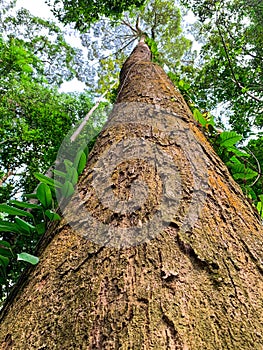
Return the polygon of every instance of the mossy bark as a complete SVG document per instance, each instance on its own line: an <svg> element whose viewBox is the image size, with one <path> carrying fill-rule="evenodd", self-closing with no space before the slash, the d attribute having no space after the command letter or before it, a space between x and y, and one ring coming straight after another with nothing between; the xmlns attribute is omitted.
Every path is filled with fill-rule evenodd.
<svg viewBox="0 0 263 350"><path fill-rule="evenodd" d="M98 228L85 225L74 231L65 218L54 230L48 244L44 242L41 249L40 263L31 273L8 308L3 310L0 338L1 349L109 349L134 350L145 349L223 350L263 349L263 299L262 252L263 230L259 219L222 163L197 127L185 102L161 68L151 62L148 48L142 42L126 62L121 74L121 81L116 107L106 127L99 137L78 185L79 193L86 209L99 221L117 226L130 227L151 219L151 213L159 206L163 179L156 173L156 169L138 161L122 162L112 177L114 194L125 199L129 194L129 185L134 177L147 182L149 199L132 215L116 215L98 200L96 191L92 192L92 171L105 151L121 140L142 138L160 147L175 163L180 174L181 188L180 202L169 224L154 237L140 244L119 248L96 244L92 240ZM159 108L168 112L163 122L176 129L191 131L202 152L202 159L190 166L184 150L192 147L187 137L182 141L168 137L155 123ZM207 185L201 211L191 227L183 230L182 217L190 213L194 176L191 172L193 168L199 173L206 163ZM152 124L133 122L132 116L144 116L137 110L142 104L156 107ZM118 106L129 103L130 122L118 123L121 116ZM78 222L77 209L74 197L66 213ZM169 118L169 112L180 117ZM87 200L85 195L89 189L91 194Z"/></svg>

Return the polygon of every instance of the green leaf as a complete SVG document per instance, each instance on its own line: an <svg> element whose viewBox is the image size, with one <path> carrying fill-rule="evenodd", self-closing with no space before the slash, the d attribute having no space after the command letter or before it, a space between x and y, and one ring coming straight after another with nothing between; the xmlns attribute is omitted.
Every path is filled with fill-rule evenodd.
<svg viewBox="0 0 263 350"><path fill-rule="evenodd" d="M12 232L19 233L19 228L18 230L17 224L5 221L0 221L0 231L5 232Z"/></svg>
<svg viewBox="0 0 263 350"><path fill-rule="evenodd" d="M4 240L0 240L0 246L3 246L7 248L11 248L11 244L8 242Z"/></svg>
<svg viewBox="0 0 263 350"><path fill-rule="evenodd" d="M184 80L180 80L178 84L179 89L182 90L186 91L190 89L190 87L191 87L189 83L185 82Z"/></svg>
<svg viewBox="0 0 263 350"><path fill-rule="evenodd" d="M87 162L87 158L85 153L83 152L81 152L81 153L78 164L77 169L78 175L80 175L83 171L85 168Z"/></svg>
<svg viewBox="0 0 263 350"><path fill-rule="evenodd" d="M230 159L231 162L237 164L242 164L240 160L235 156L232 156ZM231 163L229 163L230 165L231 167Z"/></svg>
<svg viewBox="0 0 263 350"><path fill-rule="evenodd" d="M0 212L3 212L11 215L24 216L25 216L33 218L33 215L30 213L26 211L16 208L12 206L6 205L8 204L0 204Z"/></svg>
<svg viewBox="0 0 263 350"><path fill-rule="evenodd" d="M38 224L37 223L36 228L37 232L39 235L43 235L46 231L46 226L45 222L43 222Z"/></svg>
<svg viewBox="0 0 263 350"><path fill-rule="evenodd" d="M43 183L42 183L38 186L37 191L37 197L44 208L50 208L52 205L52 196L50 188L47 184Z"/></svg>
<svg viewBox="0 0 263 350"><path fill-rule="evenodd" d="M12 257L12 251L10 243L6 241L2 240L0 240L0 255L2 255L6 257Z"/></svg>
<svg viewBox="0 0 263 350"><path fill-rule="evenodd" d="M33 255L23 252L24 253L17 254L17 260L24 261L29 263L33 265L34 265L38 264L39 260L39 258Z"/></svg>
<svg viewBox="0 0 263 350"><path fill-rule="evenodd" d="M35 231L36 227L23 220L19 218L15 218L15 221L19 229L20 230L25 233L27 234L31 234Z"/></svg>
<svg viewBox="0 0 263 350"><path fill-rule="evenodd" d="M10 258L12 258L13 255L11 249L5 248L6 247L1 247L1 244L0 246L0 255Z"/></svg>
<svg viewBox="0 0 263 350"><path fill-rule="evenodd" d="M54 169L53 172L54 174L63 178L67 178L66 177L67 174L61 171Z"/></svg>
<svg viewBox="0 0 263 350"><path fill-rule="evenodd" d="M242 139L242 136L233 131L225 131L221 133L219 137L220 145L220 147L230 148Z"/></svg>
<svg viewBox="0 0 263 350"><path fill-rule="evenodd" d="M231 170L233 178L236 180L240 179L244 180L248 180L253 178L257 176L259 174L250 168L245 167L245 165L241 163L242 164L234 164L231 166Z"/></svg>
<svg viewBox="0 0 263 350"><path fill-rule="evenodd" d="M76 169L72 167L70 168L68 168L66 180L67 180L72 183L73 187L76 183L77 185L78 179L78 173Z"/></svg>
<svg viewBox="0 0 263 350"><path fill-rule="evenodd" d="M238 149L239 148L233 147L228 147L228 149L227 147L228 151L233 153L237 156L244 157L249 157L251 156L247 153Z"/></svg>
<svg viewBox="0 0 263 350"><path fill-rule="evenodd" d="M203 126L201 127L205 127L207 123L207 120L204 118L202 113L196 108L195 108L193 112L193 115L196 120Z"/></svg>
<svg viewBox="0 0 263 350"><path fill-rule="evenodd" d="M257 205L257 207L256 207L258 211L261 216L263 215L263 203L262 202L258 202Z"/></svg>
<svg viewBox="0 0 263 350"><path fill-rule="evenodd" d="M63 186L62 189L62 195L66 198L68 198L73 195L74 191L74 187L71 182L67 181L66 181Z"/></svg>
<svg viewBox="0 0 263 350"><path fill-rule="evenodd" d="M55 212L51 210L47 210L46 209L45 214L51 221L61 220L61 219L60 215Z"/></svg>
<svg viewBox="0 0 263 350"><path fill-rule="evenodd" d="M33 209L37 209L41 210L42 208L41 206L37 204L33 204L26 202L14 200L9 200L8 202L18 207L25 208Z"/></svg>
<svg viewBox="0 0 263 350"><path fill-rule="evenodd" d="M8 266L9 262L10 261L8 257L1 255L0 256L0 265L1 265L5 268Z"/></svg>
<svg viewBox="0 0 263 350"><path fill-rule="evenodd" d="M64 163L67 171L68 173L68 169L72 168L73 164L70 160L66 159L65 158Z"/></svg>
<svg viewBox="0 0 263 350"><path fill-rule="evenodd" d="M58 181L50 178L42 174L38 173L34 173L34 176L41 182L50 186L60 188L62 187L62 184Z"/></svg>

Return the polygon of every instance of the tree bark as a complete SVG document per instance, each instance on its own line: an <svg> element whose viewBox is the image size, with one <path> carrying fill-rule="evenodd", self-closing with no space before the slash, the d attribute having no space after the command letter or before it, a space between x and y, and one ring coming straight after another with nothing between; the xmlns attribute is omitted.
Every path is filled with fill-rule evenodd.
<svg viewBox="0 0 263 350"><path fill-rule="evenodd" d="M64 210L64 217L59 226L49 233L40 250L40 263L31 273L10 304L3 310L0 340L3 349L121 349L192 350L229 349L234 350L263 349L263 328L262 223L223 164L198 128L183 98L160 67L150 61L150 51L144 43L139 43L124 65L120 77L120 85L116 104L107 124L98 139L78 184L77 192Z"/></svg>

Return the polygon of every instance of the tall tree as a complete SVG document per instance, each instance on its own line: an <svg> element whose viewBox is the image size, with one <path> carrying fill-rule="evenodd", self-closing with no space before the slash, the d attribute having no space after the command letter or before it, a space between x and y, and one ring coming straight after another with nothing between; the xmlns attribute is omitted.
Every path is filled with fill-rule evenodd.
<svg viewBox="0 0 263 350"><path fill-rule="evenodd" d="M146 44L141 41L125 63L121 72L117 101L107 125L99 137L77 186L76 192L63 210L64 218L58 227L48 232L39 249L41 261L2 311L0 339L3 349L41 348L76 349L231 349L261 349L263 340L262 327L263 273L262 266L262 225L239 188L197 127L185 102L161 68L150 61L151 53Z"/></svg>

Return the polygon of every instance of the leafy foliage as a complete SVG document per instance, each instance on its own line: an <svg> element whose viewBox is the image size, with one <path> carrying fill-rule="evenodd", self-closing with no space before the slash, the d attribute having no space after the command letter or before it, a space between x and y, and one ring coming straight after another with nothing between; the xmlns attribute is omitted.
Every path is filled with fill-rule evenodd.
<svg viewBox="0 0 263 350"><path fill-rule="evenodd" d="M224 107L224 117L228 116L230 122L237 132L247 137L250 133L253 126L259 128L263 126L263 91L262 87L263 75L262 51L263 43L263 6L261 1L251 0L233 0L213 1L202 0L197 2L192 0L188 1L181 1L198 16L199 20L195 25L195 30L198 37L205 41L202 49L198 68L190 79L194 78L195 91L203 108L214 109L220 102Z"/></svg>
<svg viewBox="0 0 263 350"><path fill-rule="evenodd" d="M1 85L0 94L0 110L1 114L0 129L0 144L1 148L0 159L0 174L3 184L0 190L0 200L2 201L17 193L23 191L32 192L36 185L36 181L33 176L33 172L46 171L52 165L56 158L56 154L63 139L67 133L77 121L83 118L92 105L92 101L89 93L71 94L59 93L57 88L52 88L47 85L45 77L42 73L42 62L29 50L21 39L10 38L6 42L0 37L0 81ZM98 129L101 124L98 114L90 121L90 125L96 123Z"/></svg>
<svg viewBox="0 0 263 350"><path fill-rule="evenodd" d="M203 128L215 149L227 166L235 179L240 185L246 195L250 198L261 214L261 198L263 190L262 181L262 172L263 160L261 152L263 145L262 133L260 129L263 125L262 118L263 114L262 63L262 54L263 10L262 3L257 1L232 0L214 1L201 0L197 2L193 0L186 1L180 0L184 5L195 13L199 20L191 28L192 33L203 43L199 60L193 64L182 68L181 78L170 72L172 78L180 89L192 109L197 120ZM248 146L242 147L241 142L252 135L254 140L249 141ZM217 113L216 123L211 125L211 116L210 111ZM218 128L225 128L226 122L232 131L217 132ZM183 76L185 81L180 80Z"/></svg>
<svg viewBox="0 0 263 350"><path fill-rule="evenodd" d="M54 85L60 85L63 81L72 79L77 74L78 64L75 62L76 50L66 42L63 31L53 22L42 19L31 15L29 11L25 9L19 9L15 16L6 14L0 26L6 37L10 40L14 39L21 42L26 50L36 56L42 64L41 69L38 66L39 71L38 72L43 74L48 83Z"/></svg>
<svg viewBox="0 0 263 350"><path fill-rule="evenodd" d="M99 20L102 15L113 18L119 18L124 11L130 8L135 6L139 7L143 4L144 0L124 0L120 1L110 0L92 0L88 1L82 0L77 1L71 0L48 0L48 4L52 6L52 10L54 14L59 20L65 24L74 23L75 28L83 32L89 29L91 23L93 23Z"/></svg>
<svg viewBox="0 0 263 350"><path fill-rule="evenodd" d="M35 193L28 196L35 199L37 203L32 203L25 201L9 200L8 203L0 204L0 213L5 214L0 221L0 230L1 234L0 247L0 300L5 298L8 293L10 288L17 280L26 265L20 261L36 265L39 260L33 253L39 239L49 226L50 222L62 219L57 211L57 198L64 199L71 197L74 192L74 188L78 181L79 176L85 168L88 150L88 147L83 151L79 151L74 161L64 160L65 172L60 172L56 174L61 180L61 182L36 172L35 176L40 182Z"/></svg>

